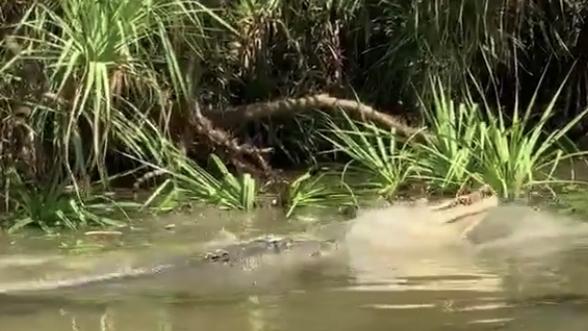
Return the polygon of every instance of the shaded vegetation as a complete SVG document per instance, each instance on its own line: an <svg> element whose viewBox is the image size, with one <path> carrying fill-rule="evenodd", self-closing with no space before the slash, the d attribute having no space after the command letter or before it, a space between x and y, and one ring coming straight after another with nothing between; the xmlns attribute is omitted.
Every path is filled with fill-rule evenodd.
<svg viewBox="0 0 588 331"><path fill-rule="evenodd" d="M585 1L439 0L432 1L384 0L273 0L269 1L127 0L105 1L69 0L35 1L1 1L0 68L0 179L2 187L2 226L10 229L33 224L42 228L120 225L119 210L170 211L191 202L211 203L227 208L249 210L261 205L260 198L268 192L278 197L289 216L303 206L357 205L360 196L377 194L392 200L401 192L457 194L487 183L503 198L517 199L538 187L555 192L562 181L554 174L560 163L578 159L583 155L573 143L585 134L588 99L588 5ZM147 201L104 197L115 188L149 189ZM339 166L291 180L288 170L319 168L326 164Z"/></svg>

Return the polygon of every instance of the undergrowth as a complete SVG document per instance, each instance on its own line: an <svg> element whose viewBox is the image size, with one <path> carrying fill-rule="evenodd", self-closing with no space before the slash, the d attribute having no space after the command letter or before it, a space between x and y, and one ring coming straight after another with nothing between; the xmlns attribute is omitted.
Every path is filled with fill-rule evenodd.
<svg viewBox="0 0 588 331"><path fill-rule="evenodd" d="M119 210L169 211L191 202L208 203L227 208L249 211L257 207L258 190L265 184L246 173L238 175L225 165L227 157L206 147L198 162L189 156L198 138L180 148L178 133L187 128L194 102L219 111L232 105L320 92L356 96L380 109L398 108L403 113L415 110L424 115L428 134L400 142L393 130L335 115L325 123L314 114L296 115L291 122L261 120L251 132L240 132L238 127L227 128L239 141L262 141L285 159L286 166L320 166L327 161L349 161L339 173L307 174L289 184L285 213L290 217L305 206L356 205L358 196L376 194L390 200L416 183L425 183L430 191L454 194L487 183L503 198L514 199L535 188L552 189L562 183L555 170L564 162L584 155L565 139L586 115L586 62L582 55L587 3L579 0L531 2L441 0L432 2L411 0L273 1L124 0L110 1L54 0L50 1L4 1L0 6L3 33L0 40L0 168L3 204L2 225L14 229L32 224L44 229L89 226L119 226L128 216L114 216ZM118 162L156 172L150 197L139 206L130 204L122 208L104 194L112 184L109 179L119 174ZM500 85L501 97L487 101L488 85ZM58 164L58 175L46 174L42 163ZM477 94L471 95L464 72L471 73ZM539 86L533 86L542 70L554 58L558 63L544 71ZM100 188L84 187L87 181Z"/></svg>
<svg viewBox="0 0 588 331"><path fill-rule="evenodd" d="M54 179L50 182L43 185L25 183L16 174L12 172L13 188L10 194L4 197L7 204L12 212L0 216L0 225L9 231L13 232L25 227L36 227L49 233L61 230L74 230L85 227L120 227L128 225L131 219L129 214L137 210L138 204L131 202L116 200L106 194L94 192L89 190L81 194L76 192L71 185L67 185L67 180L58 181Z"/></svg>

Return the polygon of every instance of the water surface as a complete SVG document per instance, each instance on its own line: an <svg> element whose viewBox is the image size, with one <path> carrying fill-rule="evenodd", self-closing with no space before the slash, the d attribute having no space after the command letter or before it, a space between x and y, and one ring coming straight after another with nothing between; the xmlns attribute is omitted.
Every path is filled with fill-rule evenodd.
<svg viewBox="0 0 588 331"><path fill-rule="evenodd" d="M186 270L163 277L64 290L14 295L9 293L0 295L0 330L63 331L237 330L522 330L586 330L588 321L588 240L570 230L564 237L533 240L473 251L457 247L437 248L390 253L387 249L356 256L353 264L340 257L325 257L306 264L268 267L249 273L220 270ZM0 287L5 289L22 282L117 270L178 256L201 253L210 244L257 236L266 233L300 235L307 233L328 236L337 231L318 231L315 223L285 220L278 210L260 210L253 215L204 209L193 215L176 215L145 221L119 236L88 237L82 234L50 238L25 234L19 237L1 239ZM400 233L389 233L390 242L402 238ZM323 224L335 224L341 220L322 218ZM499 217L520 217L504 213ZM172 222L176 227L165 227Z"/></svg>

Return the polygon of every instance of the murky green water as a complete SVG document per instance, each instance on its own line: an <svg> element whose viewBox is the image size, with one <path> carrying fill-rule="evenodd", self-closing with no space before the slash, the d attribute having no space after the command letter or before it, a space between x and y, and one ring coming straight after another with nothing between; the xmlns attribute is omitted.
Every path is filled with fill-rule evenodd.
<svg viewBox="0 0 588 331"><path fill-rule="evenodd" d="M188 269L164 276L65 290L15 295L0 294L0 330L64 331L237 330L567 330L586 330L588 323L588 243L585 236L568 236L564 238L545 239L473 252L454 249L438 249L389 255L384 251L359 258L357 265L339 257L323 257L312 262L268 267L248 272L223 269ZM26 236L1 240L0 287L5 289L24 281L94 272L104 272L178 256L194 254L202 251L202 243L230 241L232 235L244 238L270 233L295 234L316 229L316 225L302 222L287 223L278 211L261 211L254 215L208 210L192 216L173 216L142 224L120 236L89 237L84 235L52 238ZM169 222L176 226L172 229L164 229Z"/></svg>

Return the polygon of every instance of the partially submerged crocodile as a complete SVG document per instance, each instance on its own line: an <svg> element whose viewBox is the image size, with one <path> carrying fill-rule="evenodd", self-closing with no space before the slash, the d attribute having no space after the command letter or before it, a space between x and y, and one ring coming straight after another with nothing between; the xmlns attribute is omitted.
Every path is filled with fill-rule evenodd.
<svg viewBox="0 0 588 331"><path fill-rule="evenodd" d="M280 259L287 255L313 259L318 257L337 248L337 242L332 240L297 240L290 238L270 237L255 239L211 250L193 258L176 258L168 263L158 263L152 266L131 268L114 272L60 279L17 283L10 286L0 286L0 293L12 293L53 290L78 287L96 284L135 279L143 277L150 277L184 268L200 268L211 265L242 270L253 270L268 257ZM482 189L471 194L439 203L415 207L427 209L432 217L431 226L440 225L455 228L457 237L456 241L460 237L467 240L469 235L483 219L486 212L498 205L498 200L487 189Z"/></svg>
<svg viewBox="0 0 588 331"><path fill-rule="evenodd" d="M12 294L37 293L46 291L85 288L96 285L102 285L124 287L130 281L149 280L153 278L170 276L172 279L175 275L186 274L204 279L211 276L224 274L224 270L230 270L234 277L226 278L255 278L258 274L252 273L263 267L273 268L287 265L289 260L291 265L297 264L301 261L318 258L326 252L330 252L338 244L332 240L318 240L310 239L298 240L285 237L266 236L225 246L221 248L207 250L202 254L175 256L164 261L142 266L126 267L108 272L95 272L87 271L69 276L52 276L48 278L15 282L0 284L0 294Z"/></svg>

